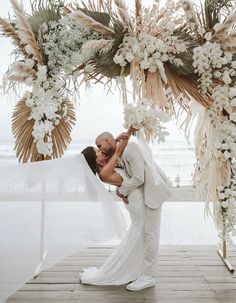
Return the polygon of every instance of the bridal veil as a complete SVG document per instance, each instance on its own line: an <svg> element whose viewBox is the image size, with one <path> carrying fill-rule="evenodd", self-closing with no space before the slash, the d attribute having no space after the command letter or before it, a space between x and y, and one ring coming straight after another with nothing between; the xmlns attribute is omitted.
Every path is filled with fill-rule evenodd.
<svg viewBox="0 0 236 303"><path fill-rule="evenodd" d="M68 156L60 159L22 164L4 165L0 167L0 303L13 293L42 270L51 266L63 258L78 251L87 246L93 246L97 244L113 244L119 242L126 230L127 226L122 209L123 205L114 198L90 169L82 154Z"/></svg>

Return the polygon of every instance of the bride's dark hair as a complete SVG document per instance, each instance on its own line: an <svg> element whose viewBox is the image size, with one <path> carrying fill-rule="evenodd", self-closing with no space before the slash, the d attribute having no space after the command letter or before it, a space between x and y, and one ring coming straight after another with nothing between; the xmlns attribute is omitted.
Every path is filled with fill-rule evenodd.
<svg viewBox="0 0 236 303"><path fill-rule="evenodd" d="M94 147L90 146L87 147L81 152L84 156L90 168L95 175L96 175L97 171L96 157L96 153Z"/></svg>

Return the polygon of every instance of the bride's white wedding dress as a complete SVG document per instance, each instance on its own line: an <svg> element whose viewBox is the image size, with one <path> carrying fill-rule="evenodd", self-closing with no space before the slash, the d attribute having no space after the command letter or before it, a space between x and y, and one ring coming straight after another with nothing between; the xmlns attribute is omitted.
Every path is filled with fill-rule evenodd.
<svg viewBox="0 0 236 303"><path fill-rule="evenodd" d="M122 240L120 244L112 253L100 268L93 267L84 269L80 274L80 279L83 284L104 285L120 285L129 283L131 281L135 280L142 274L143 270L144 246L144 232L145 212L145 208L142 188L139 188L132 191L129 196L129 202L126 206L131 218L132 223L124 238ZM124 179L128 177L123 169L115 169Z"/></svg>

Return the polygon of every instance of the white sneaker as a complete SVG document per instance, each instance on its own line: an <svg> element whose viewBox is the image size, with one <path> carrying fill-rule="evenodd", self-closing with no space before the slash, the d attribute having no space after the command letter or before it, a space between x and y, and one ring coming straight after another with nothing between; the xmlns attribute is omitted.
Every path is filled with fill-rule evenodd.
<svg viewBox="0 0 236 303"><path fill-rule="evenodd" d="M138 278L133 282L132 282L126 286L126 289L132 291L139 291L147 288L152 287L156 285L156 283L153 277L145 275L142 275Z"/></svg>

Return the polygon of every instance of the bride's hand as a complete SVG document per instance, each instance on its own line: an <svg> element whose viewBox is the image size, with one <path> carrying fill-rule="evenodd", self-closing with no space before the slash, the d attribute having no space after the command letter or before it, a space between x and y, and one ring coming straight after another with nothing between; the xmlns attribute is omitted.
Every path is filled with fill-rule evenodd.
<svg viewBox="0 0 236 303"><path fill-rule="evenodd" d="M139 129L136 129L131 126L130 126L128 130L126 131L128 132L122 132L116 139L117 142L119 142L124 139L129 139L129 138L132 134L134 132L138 130Z"/></svg>
<svg viewBox="0 0 236 303"><path fill-rule="evenodd" d="M124 139L128 139L129 137L127 133L128 132L123 132L115 139L118 143L119 142Z"/></svg>
<svg viewBox="0 0 236 303"><path fill-rule="evenodd" d="M130 137L133 132L137 130L135 129L131 126L126 133L124 132L116 138L116 141L118 141L115 153L120 157L122 154L125 148L128 143Z"/></svg>

